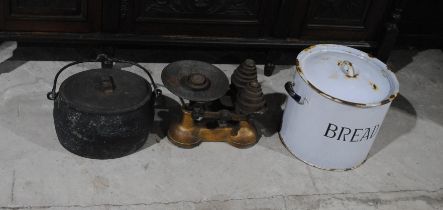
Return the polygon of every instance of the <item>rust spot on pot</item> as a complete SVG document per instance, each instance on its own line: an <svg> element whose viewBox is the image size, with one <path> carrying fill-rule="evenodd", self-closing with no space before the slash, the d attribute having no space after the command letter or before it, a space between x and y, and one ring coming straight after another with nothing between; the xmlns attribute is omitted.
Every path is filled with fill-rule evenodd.
<svg viewBox="0 0 443 210"><path fill-rule="evenodd" d="M377 85L374 83L370 81L371 82L369 82L373 90L377 91L379 89Z"/></svg>
<svg viewBox="0 0 443 210"><path fill-rule="evenodd" d="M375 56L369 53L367 53L367 56L371 58L375 58Z"/></svg>
<svg viewBox="0 0 443 210"><path fill-rule="evenodd" d="M391 100L390 99L386 99L380 102L381 105L389 103Z"/></svg>
<svg viewBox="0 0 443 210"><path fill-rule="evenodd" d="M394 100L397 96L397 93L395 94L390 95L387 99L383 100L380 104L383 105L389 103Z"/></svg>
<svg viewBox="0 0 443 210"><path fill-rule="evenodd" d="M296 71L301 74L303 73L301 68L300 65L298 58L296 61Z"/></svg>
<svg viewBox="0 0 443 210"><path fill-rule="evenodd" d="M304 52L308 52L309 51L317 45L312 45L308 47L303 50Z"/></svg>
<svg viewBox="0 0 443 210"><path fill-rule="evenodd" d="M300 67L298 66L296 67L297 71L297 72L302 73L302 71Z"/></svg>
<svg viewBox="0 0 443 210"><path fill-rule="evenodd" d="M378 89L377 85L374 84L372 85L374 90L377 90Z"/></svg>

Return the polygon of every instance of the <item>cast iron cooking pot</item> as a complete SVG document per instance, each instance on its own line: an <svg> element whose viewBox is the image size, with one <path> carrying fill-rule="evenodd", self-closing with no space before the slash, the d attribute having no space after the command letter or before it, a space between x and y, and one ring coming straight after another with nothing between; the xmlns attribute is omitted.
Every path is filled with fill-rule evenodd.
<svg viewBox="0 0 443 210"><path fill-rule="evenodd" d="M103 159L118 158L133 153L145 143L154 117L154 107L155 101L161 94L148 70L136 63L109 58L105 55L99 55L96 60L86 61L79 61L68 64L58 71L55 77L52 91L47 94L47 98L54 101L53 115L56 133L62 146L72 153L88 158ZM57 79L62 72L69 67L83 62L102 62L102 68L89 70L74 74L61 83L59 93L56 93ZM148 81L136 74L123 70L112 68L114 62L131 64L140 68L147 73L151 81L152 89Z"/></svg>

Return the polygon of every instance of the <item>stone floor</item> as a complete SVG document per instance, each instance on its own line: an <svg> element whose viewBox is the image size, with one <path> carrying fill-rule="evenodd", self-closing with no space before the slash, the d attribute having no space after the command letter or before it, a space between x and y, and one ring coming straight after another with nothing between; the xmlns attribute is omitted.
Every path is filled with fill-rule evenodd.
<svg viewBox="0 0 443 210"><path fill-rule="evenodd" d="M158 105L154 133L149 139L145 146L134 154L114 160L95 160L82 158L68 152L59 144L53 126L52 111L53 103L46 99L55 72L68 62L62 61L36 61L8 60L0 64L0 209L203 209L398 209L443 209L443 53L441 50L395 51L390 61L397 73L401 88L401 96L395 101L386 117L384 124L367 162L355 170L344 172L328 172L308 166L291 156L279 140L276 134L285 100L283 85L293 74L292 66L278 66L273 77L260 76L272 114L265 116L265 123L259 127L263 138L252 148L240 150L223 143L204 143L195 149L180 149L170 143L164 136L165 125L175 115L167 112L178 108L176 98L163 88L166 97ZM165 64L142 64L153 71L155 80L160 84L160 73ZM62 76L62 80L76 72L96 65L77 65ZM217 65L229 75L237 65ZM133 67L121 66L126 69L140 72Z"/></svg>

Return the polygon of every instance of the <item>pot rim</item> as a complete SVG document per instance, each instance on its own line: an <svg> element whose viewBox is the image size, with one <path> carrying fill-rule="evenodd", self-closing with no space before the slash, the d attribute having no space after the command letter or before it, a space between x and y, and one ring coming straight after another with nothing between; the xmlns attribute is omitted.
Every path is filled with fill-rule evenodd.
<svg viewBox="0 0 443 210"><path fill-rule="evenodd" d="M379 60L366 52L367 58L372 59L376 62L380 62L386 66L385 70L394 81L395 82L394 89L390 95L384 99L378 102L370 103L359 103L340 99L324 92L307 80L303 73L303 71L300 65L299 59L300 53L296 60L296 73L299 74L303 81L316 92L324 97L329 99L335 102L346 105L361 108L370 108L380 106L387 104L391 102L398 96L399 92L399 88L398 81L395 75L389 67ZM302 51L301 53L308 52L313 48L317 46L338 46L333 44L319 44L310 46ZM342 46L350 50L355 51L363 52L353 48Z"/></svg>
<svg viewBox="0 0 443 210"><path fill-rule="evenodd" d="M147 91L152 90L146 93L142 100L138 102L126 107L106 110L99 109L96 107L91 107L83 103L79 103L74 100L69 99L69 97L66 97L65 90L68 86L68 82L72 80L75 75L84 73L92 71L105 71L103 70L118 71L114 69L106 69L98 68L96 69L90 69L70 76L62 82L59 88L58 95L54 102L56 102L59 100L65 103L71 108L81 112L93 114L120 114L134 111L139 109L146 105L146 104L151 103L150 106L153 106L156 100L157 100L155 92L155 88L151 88L151 84L143 77L135 73L125 70L117 70L120 71L124 71L137 77L140 77L143 81L143 82L147 87Z"/></svg>

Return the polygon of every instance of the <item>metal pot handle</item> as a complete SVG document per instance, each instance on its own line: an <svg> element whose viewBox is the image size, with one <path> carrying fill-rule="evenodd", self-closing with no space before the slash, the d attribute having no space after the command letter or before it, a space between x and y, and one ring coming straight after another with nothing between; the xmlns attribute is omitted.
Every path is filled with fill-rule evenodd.
<svg viewBox="0 0 443 210"><path fill-rule="evenodd" d="M290 97L294 99L296 102L302 105L304 104L304 100L302 100L302 97L296 93L295 92L293 89L294 83L292 82L289 82L285 83L285 88Z"/></svg>
<svg viewBox="0 0 443 210"><path fill-rule="evenodd" d="M136 66L144 71L148 76L150 80L153 87L155 99L159 98L162 94L162 92L158 87L155 82L150 72L144 67L137 63L130 61L123 60L117 59L111 59L111 61L119 63L127 63Z"/></svg>
<svg viewBox="0 0 443 210"><path fill-rule="evenodd" d="M152 76L148 70L139 64L134 62L123 60L113 58L109 58L107 55L103 54L99 54L95 60L76 61L68 64L60 69L55 76L53 84L53 87L51 91L47 93L47 98L50 100L54 100L56 99L58 94L56 91L56 87L58 78L61 73L68 68L74 65L81 64L79 63L94 62L102 62L103 65L108 65L113 62L120 63L127 63L138 67L141 69L148 75L154 90L155 97L158 98L162 93L162 92L157 86Z"/></svg>

